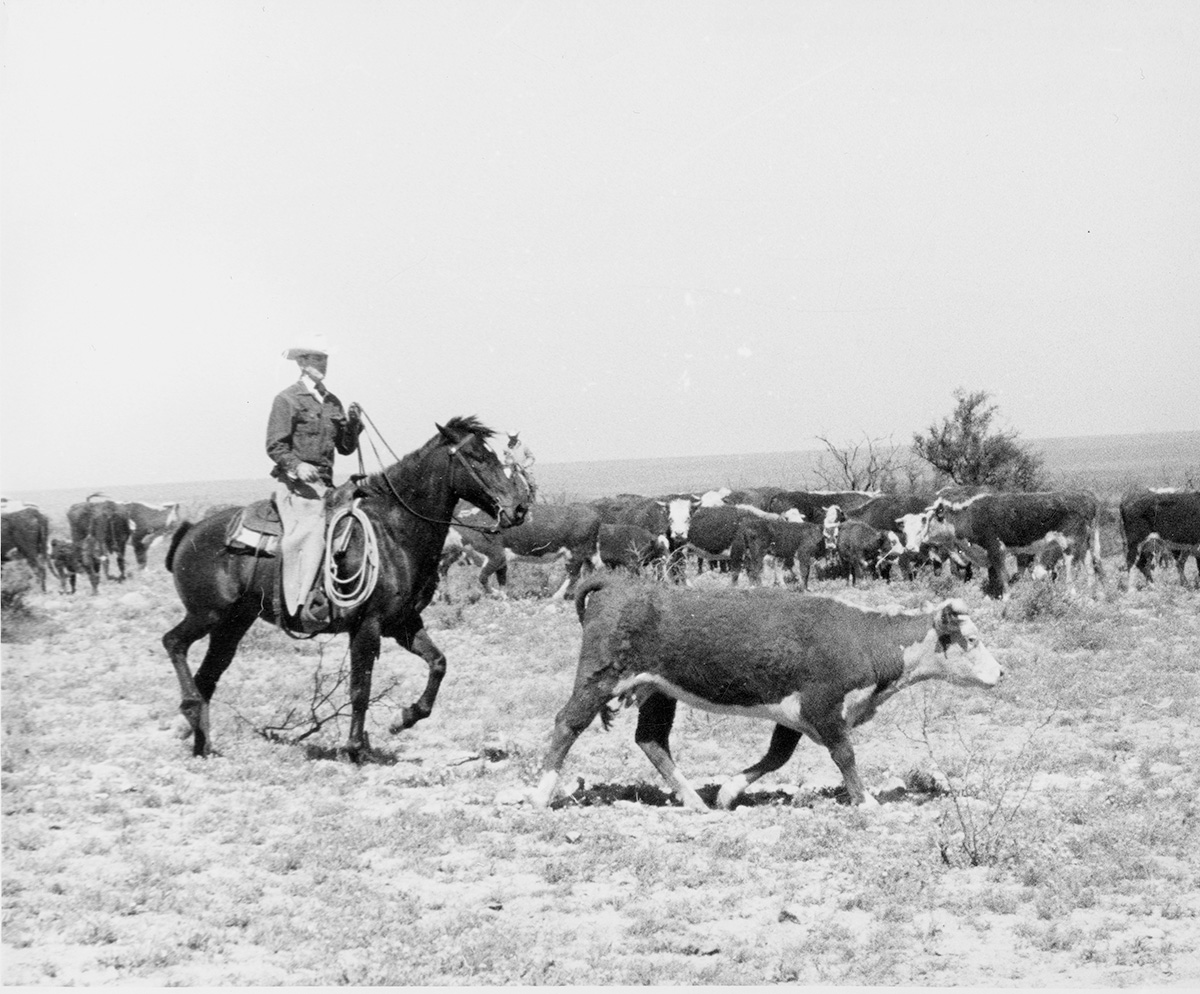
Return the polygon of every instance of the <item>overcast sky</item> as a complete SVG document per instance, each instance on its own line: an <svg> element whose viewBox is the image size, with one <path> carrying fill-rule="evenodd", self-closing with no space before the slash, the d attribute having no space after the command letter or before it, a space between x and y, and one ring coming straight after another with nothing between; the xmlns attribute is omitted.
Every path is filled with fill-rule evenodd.
<svg viewBox="0 0 1200 994"><path fill-rule="evenodd" d="M296 377L280 350L316 331L333 342L329 384L344 402L360 401L397 452L413 450L454 414L476 414L498 429L518 429L543 462L814 448L814 437L910 436L950 411L955 386L992 390L1007 424L1027 438L1196 429L1200 339L1200 5L1196 2L560 2L71 2L8 0L3 7L2 288L2 486L7 490L266 476L265 424L273 395Z"/></svg>

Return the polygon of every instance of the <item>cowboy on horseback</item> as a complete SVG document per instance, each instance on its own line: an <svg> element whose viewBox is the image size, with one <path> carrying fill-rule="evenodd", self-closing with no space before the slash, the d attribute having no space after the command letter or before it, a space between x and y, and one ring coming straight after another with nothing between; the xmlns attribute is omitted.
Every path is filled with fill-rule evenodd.
<svg viewBox="0 0 1200 994"><path fill-rule="evenodd" d="M302 372L299 380L279 393L274 400L266 431L266 452L275 464L271 474L277 482L274 498L284 530L280 545L283 594L287 613L309 624L322 624L329 620L329 608L321 589L312 590L323 556L326 518L325 493L332 487L335 452L348 456L355 452L363 425L359 404L351 403L348 412L324 384L328 362L328 349L319 338L284 351L284 358L296 362Z"/></svg>
<svg viewBox="0 0 1200 994"><path fill-rule="evenodd" d="M511 431L507 433L508 441L502 453L503 463L511 476L518 477L524 482L531 504L537 500L537 486L532 470L536 459L531 449L520 439L518 431Z"/></svg>

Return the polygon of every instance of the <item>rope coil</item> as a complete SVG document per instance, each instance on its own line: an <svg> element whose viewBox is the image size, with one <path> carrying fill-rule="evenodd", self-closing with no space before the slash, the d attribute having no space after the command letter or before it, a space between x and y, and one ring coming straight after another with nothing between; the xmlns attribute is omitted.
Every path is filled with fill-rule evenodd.
<svg viewBox="0 0 1200 994"><path fill-rule="evenodd" d="M342 611L353 609L367 600L375 589L379 573L379 551L376 533L368 518L359 506L359 500L334 511L327 529L324 562L323 589L331 604ZM342 576L338 572L335 554L345 551L356 523L363 539L363 553L361 565L353 574Z"/></svg>

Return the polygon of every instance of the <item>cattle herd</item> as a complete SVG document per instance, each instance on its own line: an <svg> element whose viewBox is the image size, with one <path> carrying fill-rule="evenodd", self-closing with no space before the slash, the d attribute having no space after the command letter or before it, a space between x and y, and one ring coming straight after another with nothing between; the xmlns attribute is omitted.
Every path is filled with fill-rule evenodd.
<svg viewBox="0 0 1200 994"><path fill-rule="evenodd" d="M950 487L931 493L902 496L860 491L791 491L774 486L735 491L724 488L700 494L622 495L575 503L533 505L524 523L499 533L480 511L464 512L448 536L441 563L443 578L454 563L465 560L481 566L477 577L484 590L505 588L512 560L563 559L567 575L557 593L570 598L583 572L599 568L655 571L666 578L683 579L691 562L698 573L709 568L746 575L751 586L762 584L767 570L805 591L814 575L846 577L852 585L869 576L890 580L894 572L911 579L918 571L952 569L968 580L976 569L985 570L984 589L994 597L1004 597L1012 580L1027 571L1073 583L1076 565L1082 569L1090 587L1102 573L1100 546L1101 504L1091 492L1069 490L1029 493L998 493L983 487ZM1183 583L1187 558L1195 558L1200 572L1200 493L1166 488L1129 493L1119 505L1127 571L1137 570L1151 583L1153 563L1163 555L1173 558Z"/></svg>
<svg viewBox="0 0 1200 994"><path fill-rule="evenodd" d="M874 804L859 780L849 734L897 691L918 681L938 679L970 687L992 688L1004 672L980 640L963 599L950 599L923 611L865 610L825 596L798 596L815 578L844 577L843 583L952 568L968 581L979 568L985 592L999 599L1025 570L1072 584L1077 565L1091 587L1101 575L1100 502L1089 492L996 493L984 488L947 488L934 493L903 496L855 491L819 492L764 487L656 497L622 495L575 503L535 503L520 524L502 529L482 512L461 507L441 549L441 578L458 561L473 563L483 589L503 594L512 560L564 559L567 573L559 593L573 600L584 633L574 690L558 715L532 801L543 806L551 803L565 756L580 734L598 715L607 726L615 700L638 704L636 742L678 797L688 807L707 808L671 757L669 737L678 700L709 711L767 719L776 725L767 752L759 761L727 779L715 800L729 808L750 783L786 763L803 735L828 749L853 804ZM51 540L48 518L35 506L4 504L3 557L23 557L37 573L44 591L48 568L58 577L64 593L74 592L76 573L84 572L95 593L102 573L124 579L127 543L143 568L149 543L176 527L179 505L121 504L96 493L67 511L70 540ZM1127 494L1118 507L1126 569L1152 583L1154 562L1173 560L1183 585L1189 556L1200 570L1200 492L1160 488ZM732 584L692 584L691 576L707 569L730 573ZM783 579L766 590L735 589L742 572L752 587L763 587L768 571Z"/></svg>
<svg viewBox="0 0 1200 994"><path fill-rule="evenodd" d="M69 539L50 538L50 519L35 505L4 500L3 523L3 559L22 558L33 569L42 591L46 590L47 572L58 578L62 593L75 593L78 574L83 573L96 594L101 577L123 581L126 577L126 549L131 546L138 566L145 569L148 550L157 540L170 533L179 522L179 506L177 502L155 505L138 502L118 503L101 494L92 494L84 501L72 505L66 513Z"/></svg>

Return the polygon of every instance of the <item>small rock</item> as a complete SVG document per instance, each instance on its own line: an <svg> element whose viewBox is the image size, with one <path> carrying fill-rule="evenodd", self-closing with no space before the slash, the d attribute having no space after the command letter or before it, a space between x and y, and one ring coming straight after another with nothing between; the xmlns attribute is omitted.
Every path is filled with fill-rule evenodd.
<svg viewBox="0 0 1200 994"><path fill-rule="evenodd" d="M781 909L777 920L781 922L802 923L805 913L804 908L799 905L789 905Z"/></svg>
<svg viewBox="0 0 1200 994"><path fill-rule="evenodd" d="M582 838L583 833L581 831L572 829L566 832L564 837L567 842L571 844L578 843Z"/></svg>
<svg viewBox="0 0 1200 994"><path fill-rule="evenodd" d="M527 802L529 799L530 792L528 788L520 787L514 787L501 790L494 796L494 803L498 805L502 805L506 806L517 805Z"/></svg>

